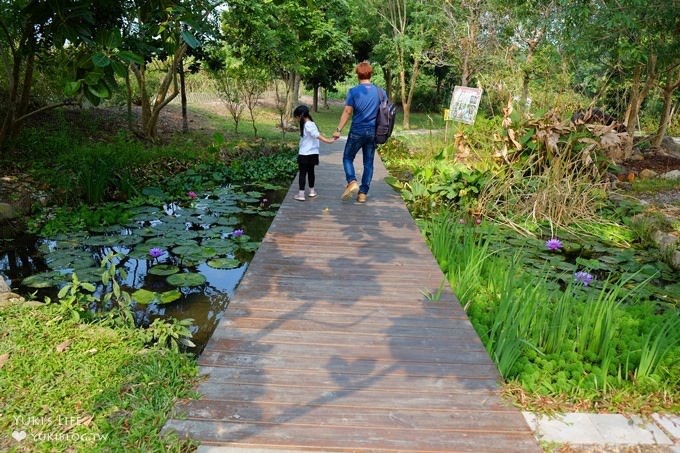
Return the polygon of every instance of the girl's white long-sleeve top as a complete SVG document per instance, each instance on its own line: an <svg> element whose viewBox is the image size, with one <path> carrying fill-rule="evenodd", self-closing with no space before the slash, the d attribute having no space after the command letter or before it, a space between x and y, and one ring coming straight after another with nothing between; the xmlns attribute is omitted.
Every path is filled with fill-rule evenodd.
<svg viewBox="0 0 680 453"><path fill-rule="evenodd" d="M303 135L300 139L299 148L299 155L306 155L319 154L319 137L320 133L316 125L313 121L306 121L304 127Z"/></svg>

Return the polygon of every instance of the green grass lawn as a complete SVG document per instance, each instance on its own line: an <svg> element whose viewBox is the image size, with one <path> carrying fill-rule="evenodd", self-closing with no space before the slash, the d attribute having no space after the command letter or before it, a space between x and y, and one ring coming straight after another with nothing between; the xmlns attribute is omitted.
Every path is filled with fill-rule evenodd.
<svg viewBox="0 0 680 453"><path fill-rule="evenodd" d="M193 450L193 443L173 437L158 437L176 399L190 397L198 374L195 360L188 355L157 348L145 348L130 329L113 329L93 324L82 324L63 317L57 304L37 306L26 304L14 304L0 308L0 323L3 327L0 337L0 451L113 451L180 452Z"/></svg>

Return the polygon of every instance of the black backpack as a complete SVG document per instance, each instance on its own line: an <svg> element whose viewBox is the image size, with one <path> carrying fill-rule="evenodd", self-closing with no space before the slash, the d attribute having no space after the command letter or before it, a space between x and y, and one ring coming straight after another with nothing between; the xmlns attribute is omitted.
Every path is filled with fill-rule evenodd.
<svg viewBox="0 0 680 453"><path fill-rule="evenodd" d="M382 89L378 88L379 104L378 112L376 120L376 125L375 140L376 144L384 144L391 135L395 124L397 108L396 105L389 101L383 93Z"/></svg>

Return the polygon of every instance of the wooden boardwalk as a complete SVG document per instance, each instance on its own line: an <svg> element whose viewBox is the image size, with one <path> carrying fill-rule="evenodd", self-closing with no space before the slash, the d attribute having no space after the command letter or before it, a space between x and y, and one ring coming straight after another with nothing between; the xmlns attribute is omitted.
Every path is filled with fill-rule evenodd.
<svg viewBox="0 0 680 453"><path fill-rule="evenodd" d="M321 164L317 169L318 198L300 202L292 199L297 190L296 178L229 306L199 360L201 373L208 376L199 386L200 399L177 404L178 419L169 420L163 431L173 430L202 442L199 451L239 452L252 451L460 452L541 452L521 412L499 398L498 373L448 284L437 302L425 296L437 292L444 277L400 196L382 181L387 172L378 157L367 204L339 200L345 180L341 162L343 142L322 146ZM363 168L359 154L356 165L359 176Z"/></svg>

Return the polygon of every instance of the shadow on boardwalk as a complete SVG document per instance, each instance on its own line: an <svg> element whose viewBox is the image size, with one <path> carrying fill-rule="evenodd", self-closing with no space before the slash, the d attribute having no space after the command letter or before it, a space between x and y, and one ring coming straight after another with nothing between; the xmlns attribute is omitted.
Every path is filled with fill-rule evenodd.
<svg viewBox="0 0 680 453"><path fill-rule="evenodd" d="M498 373L448 285L437 302L425 296L437 292L444 277L400 197L383 182L385 170L378 158L368 204L339 200L345 180L341 162L342 142L322 147L321 164L317 171L318 198L296 202L297 180L293 184L226 312L199 361L206 380L199 385L200 399L177 404L178 418L169 421L164 428L201 441L202 446L225 446L229 452L244 449L280 449L299 451L541 451L520 412L501 401L498 392Z"/></svg>

